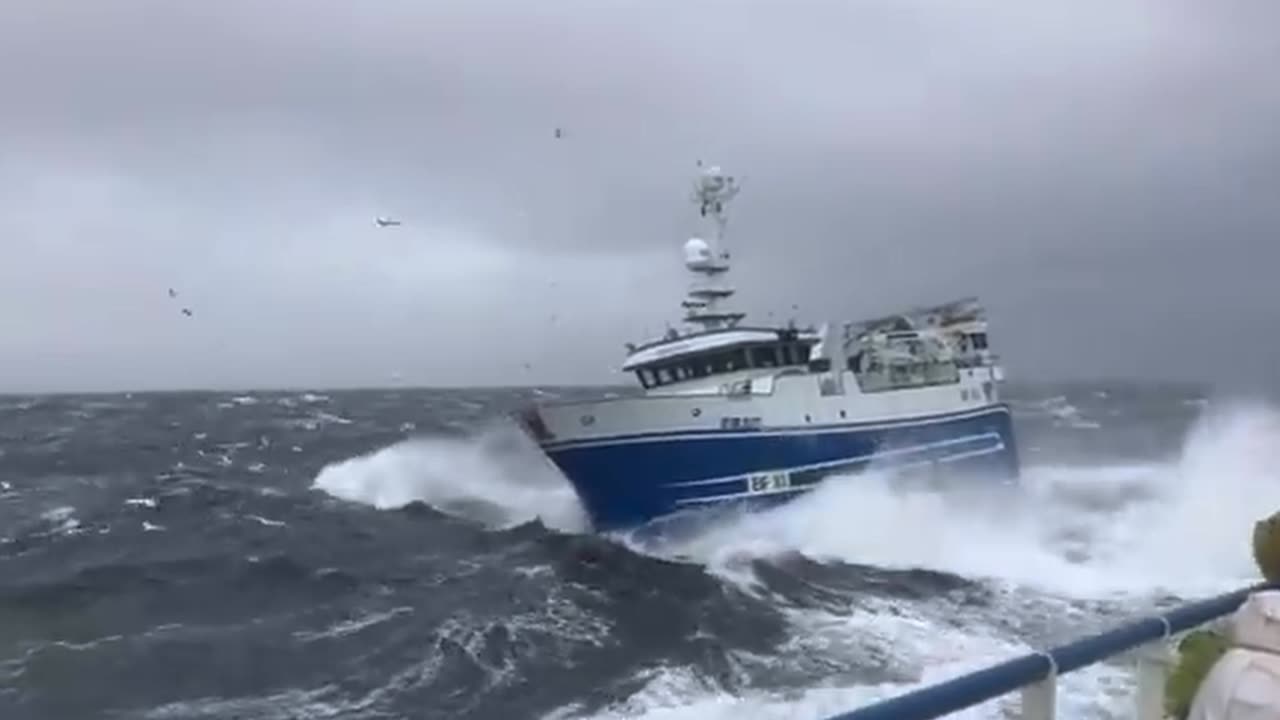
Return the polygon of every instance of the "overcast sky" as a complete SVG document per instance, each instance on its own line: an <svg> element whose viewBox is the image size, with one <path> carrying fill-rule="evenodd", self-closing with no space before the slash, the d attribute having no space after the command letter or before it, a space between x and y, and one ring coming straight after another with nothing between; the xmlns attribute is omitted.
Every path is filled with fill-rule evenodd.
<svg viewBox="0 0 1280 720"><path fill-rule="evenodd" d="M1275 0L774 0L206 0L0 0L0 390L381 385L507 384L610 381L628 342L676 322L685 282L680 250L697 217L686 196L696 159L711 161L747 178L731 228L740 302L759 315L800 305L802 319L849 319L972 293L986 300L1011 379L1116 376L1280 384L1280 8ZM380 213L404 219L401 228L374 228Z"/></svg>

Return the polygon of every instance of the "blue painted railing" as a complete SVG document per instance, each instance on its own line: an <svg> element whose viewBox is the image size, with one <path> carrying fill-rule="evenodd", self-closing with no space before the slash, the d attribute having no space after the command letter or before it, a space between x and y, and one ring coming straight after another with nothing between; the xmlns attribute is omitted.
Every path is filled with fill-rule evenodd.
<svg viewBox="0 0 1280 720"><path fill-rule="evenodd" d="M828 720L932 720L1008 694L1052 678L1099 662L1147 644L1194 628L1234 612L1251 592L1276 587L1260 584L1251 587L1176 608L1162 615L1141 620L1041 652L1024 655L972 673L926 687L833 717Z"/></svg>

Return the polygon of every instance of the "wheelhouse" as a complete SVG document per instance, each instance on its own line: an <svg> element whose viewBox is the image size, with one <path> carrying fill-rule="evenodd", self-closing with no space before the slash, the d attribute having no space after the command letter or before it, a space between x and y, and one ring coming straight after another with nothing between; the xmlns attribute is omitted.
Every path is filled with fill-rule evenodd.
<svg viewBox="0 0 1280 720"><path fill-rule="evenodd" d="M634 371L642 387L650 389L696 380L752 370L772 370L807 367L813 355L813 350L819 339L816 335L802 333L793 329L772 331L749 331L754 337L735 338L727 332L723 338L689 336L673 338L667 342L684 341L688 346L678 351L666 353L651 360L641 357L646 354L660 355L661 344L635 351L627 368Z"/></svg>

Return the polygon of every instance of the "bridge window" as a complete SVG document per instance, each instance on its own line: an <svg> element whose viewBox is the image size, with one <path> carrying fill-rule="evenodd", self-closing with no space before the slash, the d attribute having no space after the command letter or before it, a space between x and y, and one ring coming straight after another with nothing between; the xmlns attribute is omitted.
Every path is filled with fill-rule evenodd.
<svg viewBox="0 0 1280 720"><path fill-rule="evenodd" d="M812 346L794 342L784 342L698 355L661 365L640 369L636 373L641 385L647 389L668 384L755 368L764 368L808 366L812 359ZM830 361L826 360L821 367L809 369L816 371L829 371Z"/></svg>
<svg viewBox="0 0 1280 720"><path fill-rule="evenodd" d="M778 367L778 360L775 346L760 346L752 349L751 354L752 363L753 367L762 368Z"/></svg>
<svg viewBox="0 0 1280 720"><path fill-rule="evenodd" d="M637 370L636 374L642 386L646 389L707 376L731 372L748 368L748 353L746 349L739 349L710 355L696 356L686 360Z"/></svg>
<svg viewBox="0 0 1280 720"><path fill-rule="evenodd" d="M745 348L716 354L703 361L709 366L710 374L717 374L736 371L747 368L747 354Z"/></svg>

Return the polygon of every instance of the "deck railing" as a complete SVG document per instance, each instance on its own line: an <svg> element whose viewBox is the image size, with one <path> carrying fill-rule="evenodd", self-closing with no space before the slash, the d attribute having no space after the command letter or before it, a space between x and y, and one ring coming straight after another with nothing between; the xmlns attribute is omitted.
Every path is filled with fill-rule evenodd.
<svg viewBox="0 0 1280 720"><path fill-rule="evenodd" d="M932 720L1020 690L1022 720L1054 720L1056 708L1056 677L1130 651L1137 651L1136 704L1134 717L1138 720L1162 720L1165 684L1173 659L1169 640L1174 636L1233 613L1250 593L1273 586L1260 584L1223 595L1178 607L1163 614L1137 621L1047 650L1024 655L978 671L926 687L833 717L828 720Z"/></svg>

